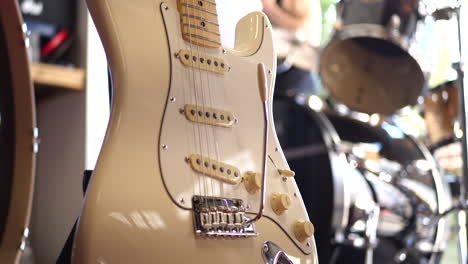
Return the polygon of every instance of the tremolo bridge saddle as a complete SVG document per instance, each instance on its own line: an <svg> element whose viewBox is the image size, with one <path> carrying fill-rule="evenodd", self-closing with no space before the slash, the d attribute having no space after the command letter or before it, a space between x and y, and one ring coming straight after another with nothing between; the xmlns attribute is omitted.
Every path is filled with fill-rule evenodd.
<svg viewBox="0 0 468 264"><path fill-rule="evenodd" d="M248 219L245 215L245 207L241 199L232 199L215 197L199 196L193 196L192 201L195 232L198 235L216 237L249 237L259 235L255 232L254 224L246 224Z"/></svg>

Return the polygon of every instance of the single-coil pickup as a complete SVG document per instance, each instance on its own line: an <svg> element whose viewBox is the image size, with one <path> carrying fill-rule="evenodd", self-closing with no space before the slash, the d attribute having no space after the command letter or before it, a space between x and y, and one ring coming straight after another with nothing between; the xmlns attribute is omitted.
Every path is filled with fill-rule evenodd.
<svg viewBox="0 0 468 264"><path fill-rule="evenodd" d="M229 67L223 59L203 53L199 53L195 51L184 50L180 50L178 55L183 65L206 71L215 72L213 73L223 74L228 71Z"/></svg>
<svg viewBox="0 0 468 264"><path fill-rule="evenodd" d="M227 111L222 110L213 108L193 105L185 105L184 112L187 119L193 122L201 123L211 125L225 127L232 127L236 119L233 114Z"/></svg>
<svg viewBox="0 0 468 264"><path fill-rule="evenodd" d="M226 164L222 162L218 161L196 154L192 154L189 158L189 162L193 170L197 172L208 176L229 184L233 185L237 184L241 181L242 177L240 177L240 171L236 167Z"/></svg>

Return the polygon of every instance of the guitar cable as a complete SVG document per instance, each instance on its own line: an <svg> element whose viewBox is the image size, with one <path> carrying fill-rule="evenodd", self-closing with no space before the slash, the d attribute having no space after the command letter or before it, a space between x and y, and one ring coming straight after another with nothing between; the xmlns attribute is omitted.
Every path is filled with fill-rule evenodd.
<svg viewBox="0 0 468 264"><path fill-rule="evenodd" d="M263 160L262 181L262 185L260 206L259 210L257 214L254 218L250 219L245 223L245 227L259 220L263 216L264 210L265 200L266 178L267 163L268 147L268 129L269 125L268 106L267 102L268 96L268 88L266 72L265 67L263 63L259 63L257 66L257 74L260 97L263 105L264 123L264 142Z"/></svg>

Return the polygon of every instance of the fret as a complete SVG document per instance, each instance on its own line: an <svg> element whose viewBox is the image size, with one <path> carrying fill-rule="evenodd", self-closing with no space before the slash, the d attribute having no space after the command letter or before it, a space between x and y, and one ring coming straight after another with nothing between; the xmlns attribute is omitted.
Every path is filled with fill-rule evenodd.
<svg viewBox="0 0 468 264"><path fill-rule="evenodd" d="M216 12L216 4L214 1L202 0L178 0L178 5L185 4L189 4L198 6L206 8L212 12Z"/></svg>
<svg viewBox="0 0 468 264"><path fill-rule="evenodd" d="M217 16L216 8L214 7L211 8L201 7L197 5L195 5L191 3L185 3L183 2L179 5L186 7L202 11L206 12L213 15Z"/></svg>
<svg viewBox="0 0 468 264"><path fill-rule="evenodd" d="M206 28L192 24L187 23L186 25L184 22L183 26L187 26L193 28L197 30L199 30L213 34L220 36L220 33L215 31L210 30L205 27Z"/></svg>
<svg viewBox="0 0 468 264"><path fill-rule="evenodd" d="M201 10L190 8L185 6L181 6L180 9L180 13L182 14L186 14L195 16L200 17L200 20L205 21L212 21L218 23L218 19L217 15L214 15L210 13Z"/></svg>
<svg viewBox="0 0 468 264"><path fill-rule="evenodd" d="M182 14L182 18L184 23L186 23L186 19L189 18L190 22L190 23L194 24L198 24L202 22L202 21L208 24L215 25L215 26L219 26L219 24L218 23L214 21L210 21L202 18L201 17L189 14ZM198 20L195 22L191 21L193 20Z"/></svg>
<svg viewBox="0 0 468 264"><path fill-rule="evenodd" d="M204 1L214 5L216 6L216 5L215 1L208 0L204 0Z"/></svg>
<svg viewBox="0 0 468 264"><path fill-rule="evenodd" d="M199 46L211 48L216 48L220 47L220 35L218 21L218 17L214 0L178 0L178 10L181 16L181 26L182 36L184 40Z"/></svg>
<svg viewBox="0 0 468 264"><path fill-rule="evenodd" d="M214 40L211 38L204 36L196 34L184 33L183 35L184 39L194 44L202 46L211 48L215 48L220 47L221 44L219 40L218 41Z"/></svg>

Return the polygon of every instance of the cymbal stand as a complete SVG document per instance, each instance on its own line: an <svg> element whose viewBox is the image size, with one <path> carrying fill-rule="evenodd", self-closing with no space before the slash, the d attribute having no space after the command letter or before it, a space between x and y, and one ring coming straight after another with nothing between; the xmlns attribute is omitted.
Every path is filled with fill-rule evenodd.
<svg viewBox="0 0 468 264"><path fill-rule="evenodd" d="M458 232L458 246L459 264L468 264L468 234L466 225L468 221L467 211L468 199L467 193L468 187L468 149L467 132L468 134L467 125L467 116L465 102L466 102L465 98L466 94L464 88L464 74L462 36L461 12L462 4L462 0L457 0L457 6L440 9L434 12L432 16L437 19L448 19L454 15L456 16L459 54L459 63L455 63L453 67L457 71L458 77L459 118L460 128L462 132L461 139L462 157L463 163L460 184L460 194L458 198L458 202L459 206L454 207L458 210L457 218Z"/></svg>
<svg viewBox="0 0 468 264"><path fill-rule="evenodd" d="M458 74L459 82L459 102L460 124L460 128L463 132L461 141L462 143L462 154L463 162L462 181L460 187L460 193L459 202L462 204L466 204L468 200L466 190L468 190L468 158L467 125L466 123L467 117L465 102L466 93L464 89L464 73L462 40L461 17L461 2L459 1L458 7L454 11L457 21L459 53L459 63L455 67ZM467 217L466 210L459 210L457 217L458 231L459 263L464 264L468 264L468 246L467 242L468 236L466 222L467 224Z"/></svg>

